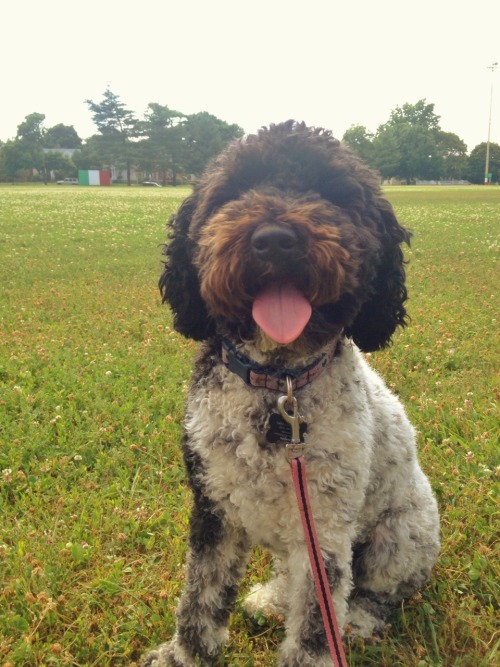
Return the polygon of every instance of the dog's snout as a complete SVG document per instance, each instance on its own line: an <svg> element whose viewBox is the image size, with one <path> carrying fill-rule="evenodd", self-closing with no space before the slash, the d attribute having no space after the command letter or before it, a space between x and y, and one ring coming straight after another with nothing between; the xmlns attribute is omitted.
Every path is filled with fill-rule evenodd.
<svg viewBox="0 0 500 667"><path fill-rule="evenodd" d="M252 234L251 241L252 252L259 258L263 260L284 259L288 258L295 250L298 244L298 240L294 231L289 228L271 224L267 224L260 227Z"/></svg>

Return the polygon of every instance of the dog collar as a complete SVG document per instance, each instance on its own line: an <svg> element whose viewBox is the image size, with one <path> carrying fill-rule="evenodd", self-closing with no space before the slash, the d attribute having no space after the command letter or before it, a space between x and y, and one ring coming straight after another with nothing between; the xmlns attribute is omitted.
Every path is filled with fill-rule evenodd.
<svg viewBox="0 0 500 667"><path fill-rule="evenodd" d="M222 361L229 370L237 375L249 386L283 392L287 390L287 377L291 379L293 391L299 389L310 383L321 375L335 355L340 351L340 340L336 341L327 352L323 353L318 359L306 366L298 369L284 368L278 369L268 366L263 366L253 361L238 351L233 344L223 338L221 356Z"/></svg>

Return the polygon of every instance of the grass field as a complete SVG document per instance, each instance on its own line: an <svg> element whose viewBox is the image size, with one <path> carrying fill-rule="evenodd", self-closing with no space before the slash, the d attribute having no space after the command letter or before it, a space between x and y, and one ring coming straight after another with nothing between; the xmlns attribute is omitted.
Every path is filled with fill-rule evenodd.
<svg viewBox="0 0 500 667"><path fill-rule="evenodd" d="M105 667L134 664L143 650L171 636L173 613L182 582L190 498L185 482L179 449L184 393L195 346L172 331L168 310L160 305L156 287L165 221L187 193L186 189L75 188L0 186L0 514L0 665L11 667L64 665ZM497 495L500 472L497 413L499 358L498 328L500 188L413 188L386 190L401 220L414 231L412 250L408 252L411 326L397 334L392 348L372 356L372 362L402 398L419 433L420 457L438 498L442 516L442 555L430 585L394 615L389 636L377 646L355 645L347 649L350 666L483 667L499 663L500 643L497 621L499 568ZM283 630L279 624L255 626L237 610L232 619L230 643L220 666L273 667ZM268 555L256 550L241 591L268 572Z"/></svg>

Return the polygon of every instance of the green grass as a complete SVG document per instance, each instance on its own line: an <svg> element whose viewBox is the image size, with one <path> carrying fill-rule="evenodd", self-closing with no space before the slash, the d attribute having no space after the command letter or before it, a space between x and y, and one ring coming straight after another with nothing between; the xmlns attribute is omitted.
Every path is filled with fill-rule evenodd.
<svg viewBox="0 0 500 667"><path fill-rule="evenodd" d="M174 609L182 584L190 497L186 486L179 449L184 394L195 346L172 332L168 309L161 307L156 288L165 220L189 191L182 189L14 187L0 187L0 316L0 666L110 666L132 664L144 649L172 635ZM437 494L442 514L442 554L430 585L393 616L391 634L378 646L355 645L347 649L351 666L488 666L498 661L499 641L495 617L498 600L498 517L495 513L500 467L498 441L498 271L500 188L391 188L386 191L402 221L415 232L408 265L411 325L397 335L391 349L372 356L372 362L401 396L418 431L421 460ZM283 631L281 625L255 627L236 609L224 664L245 667L273 666ZM268 572L268 556L257 550L241 590Z"/></svg>

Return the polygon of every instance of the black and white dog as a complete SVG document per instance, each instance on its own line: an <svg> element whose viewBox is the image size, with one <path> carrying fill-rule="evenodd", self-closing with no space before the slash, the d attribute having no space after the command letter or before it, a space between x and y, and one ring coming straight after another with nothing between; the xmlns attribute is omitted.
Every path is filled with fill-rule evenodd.
<svg viewBox="0 0 500 667"><path fill-rule="evenodd" d="M439 517L431 488L417 461L414 431L400 402L368 365L362 353L386 347L397 326L405 323L406 288L401 245L410 239L381 193L377 176L327 131L288 121L235 142L213 162L173 219L160 286L164 299L172 308L175 326L181 334L203 342L190 384L185 417L184 456L194 501L191 517L187 582L177 613L177 627L172 640L144 657L143 666L190 667L213 664L226 639L228 620L252 544L260 544L275 554L275 574L269 582L250 591L245 603L248 612L280 612L286 616L286 637L278 660L281 667L331 667L285 449L288 437L276 409L277 397L285 392L285 378L290 376L304 422L307 474L312 507L339 625L365 638L382 633L389 610L426 583L439 551Z"/></svg>

